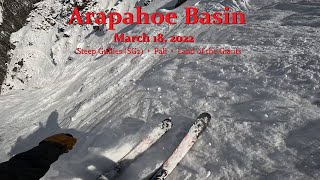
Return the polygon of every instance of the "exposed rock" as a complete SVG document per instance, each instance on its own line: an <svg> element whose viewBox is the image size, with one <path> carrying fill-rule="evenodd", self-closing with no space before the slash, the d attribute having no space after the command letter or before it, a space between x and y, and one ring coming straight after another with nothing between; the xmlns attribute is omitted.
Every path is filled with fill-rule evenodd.
<svg viewBox="0 0 320 180"><path fill-rule="evenodd" d="M0 87L3 82L6 75L7 69L7 65L10 61L10 57L7 53L9 50L15 48L13 47L15 46L10 43L10 37L11 33L15 32L21 28L23 27L30 12L34 7L33 4L34 4L41 1L39 0L31 0L27 1L15 0L4 0L3 3L3 22L0 26L0 39Z"/></svg>

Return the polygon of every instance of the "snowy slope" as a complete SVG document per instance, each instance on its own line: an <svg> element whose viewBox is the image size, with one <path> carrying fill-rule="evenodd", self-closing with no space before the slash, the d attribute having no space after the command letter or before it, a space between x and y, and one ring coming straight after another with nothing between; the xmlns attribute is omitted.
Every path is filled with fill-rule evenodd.
<svg viewBox="0 0 320 180"><path fill-rule="evenodd" d="M206 0L187 2L196 5L200 10L212 12L226 4L249 9L246 26L216 26L184 25L183 7L177 8L178 18L176 26L160 25L127 26L123 25L116 26L117 31L98 32L94 33L91 26L70 26L65 24L71 7L68 3L55 0L47 0L37 4L25 27L11 35L11 41L17 47L10 52L12 60L8 67L8 73L0 98L0 116L1 149L0 160L5 161L13 155L31 148L48 135L60 132L68 132L76 136L79 140L73 151L64 155L53 165L44 180L69 180L92 179L124 155L132 147L153 127L165 118L172 117L174 128L139 159L126 169L120 179L142 179L154 171L170 154L187 131L196 116L205 111L212 115L212 122L199 141L170 176L168 180L222 179L319 179L320 109L319 83L320 79L319 52L320 43L319 20L319 4L314 1L292 4L287 1L275 4L271 1L210 1ZM107 47L121 48L125 47L148 48L166 47L171 49L180 48L214 48L221 47L240 48L244 54L235 56L213 55L179 55L175 53L164 55L145 54L141 56L137 55L106 55L102 56L76 55L74 51L76 47L91 48ZM168 37L172 35L193 35L197 43L169 43L165 44L149 43L135 43L129 44L111 43L114 32L130 34L139 34L143 32L152 35L163 33ZM89 2L89 9L107 10L113 8L120 12L132 11L137 1L106 1L100 0L94 8ZM170 0L151 2L143 11L152 12L171 3Z"/></svg>
<svg viewBox="0 0 320 180"><path fill-rule="evenodd" d="M1 0L0 3L0 26L3 22L3 0Z"/></svg>

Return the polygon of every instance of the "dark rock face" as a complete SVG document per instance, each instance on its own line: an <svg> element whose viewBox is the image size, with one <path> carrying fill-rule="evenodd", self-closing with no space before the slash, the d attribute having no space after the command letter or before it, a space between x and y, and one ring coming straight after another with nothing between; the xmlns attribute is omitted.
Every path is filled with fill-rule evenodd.
<svg viewBox="0 0 320 180"><path fill-rule="evenodd" d="M19 0L4 0L3 5L3 22L0 26L0 86L1 86L6 76L7 67L6 63L10 63L10 58L7 54L8 51L14 47L10 42L10 37L11 33L18 31L19 29L23 27L30 12L33 8L33 4L42 1L40 0L30 0L26 1L26 0L23 1Z"/></svg>

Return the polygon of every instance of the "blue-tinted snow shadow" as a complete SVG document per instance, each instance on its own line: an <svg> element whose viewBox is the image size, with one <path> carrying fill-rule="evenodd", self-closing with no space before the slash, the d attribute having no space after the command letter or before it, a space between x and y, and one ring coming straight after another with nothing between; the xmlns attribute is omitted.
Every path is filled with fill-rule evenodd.
<svg viewBox="0 0 320 180"><path fill-rule="evenodd" d="M51 135L55 132L58 133L63 131L59 131L60 127L57 122L57 120L59 116L58 112L54 111L49 116L47 120L47 124L45 125L43 125L40 121L38 130L31 134L27 137L25 138L19 137L16 142L15 146L13 146L9 154L11 156L28 150L38 145L38 143L44 139L45 138ZM70 132L68 132L71 134L74 134Z"/></svg>
<svg viewBox="0 0 320 180"><path fill-rule="evenodd" d="M287 147L297 150L297 161L294 166L301 172L310 176L314 178L319 179L320 175L320 148L319 150L320 144L320 119L313 121L308 123L304 126L295 130L290 131L288 136L285 140Z"/></svg>
<svg viewBox="0 0 320 180"><path fill-rule="evenodd" d="M71 179L75 178L88 179L94 179L101 173L105 171L116 163L106 157L92 151L92 148L98 148L104 150L114 147L123 137L131 135L137 132L142 127L143 121L138 119L130 118L123 119L117 128L104 128L103 131L98 134L95 132L82 132L75 129L62 129L58 123L59 115L57 111L53 111L49 116L45 125L41 124L37 130L28 136L24 138L19 137L9 154L11 156L28 150L38 145L38 143L47 137L59 133L70 133L78 140L73 150L66 154L64 154L50 167L60 172L56 178L49 175L51 179ZM126 131L122 130L126 129Z"/></svg>
<svg viewBox="0 0 320 180"><path fill-rule="evenodd" d="M293 3L280 3L274 6L275 9L290 11L297 12L294 14L290 15L286 17L282 20L282 25L287 26L305 26L316 27L320 27L320 3L318 2L299 1L301 2Z"/></svg>
<svg viewBox="0 0 320 180"><path fill-rule="evenodd" d="M187 1L188 0L178 0L176 4L173 4L173 2L169 2L158 9L158 10L163 9L172 10L178 7L183 4L183 3Z"/></svg>
<svg viewBox="0 0 320 180"><path fill-rule="evenodd" d="M118 32L118 34L126 33L134 29L137 25L138 24L131 24L133 25L129 25L125 27Z"/></svg>
<svg viewBox="0 0 320 180"><path fill-rule="evenodd" d="M105 35L106 33L105 27L107 26L103 25L101 26L100 26L99 30L95 31L97 30L94 30L85 37L85 39L89 38L90 36L94 34L99 37L101 37Z"/></svg>
<svg viewBox="0 0 320 180"><path fill-rule="evenodd" d="M316 93L314 98L311 100L313 105L315 105L319 107L320 107L320 92L319 92L317 93Z"/></svg>

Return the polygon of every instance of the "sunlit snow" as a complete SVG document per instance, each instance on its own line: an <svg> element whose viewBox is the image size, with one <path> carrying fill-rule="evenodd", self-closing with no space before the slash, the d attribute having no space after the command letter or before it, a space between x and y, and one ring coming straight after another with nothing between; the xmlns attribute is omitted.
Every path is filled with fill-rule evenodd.
<svg viewBox="0 0 320 180"><path fill-rule="evenodd" d="M116 25L116 31L102 31L94 32L91 25L73 26L66 24L72 9L67 1L55 0L47 0L37 4L31 13L29 21L22 29L12 34L11 41L16 48L10 52L12 60L8 66L8 74L2 87L0 99L0 160L4 161L16 154L34 147L44 138L55 133L69 132L79 139L73 150L59 158L51 167L43 180L94 179L123 156L163 119L170 117L173 122L173 128L151 148L124 170L119 180L140 180L151 174L174 150L197 116L204 111L212 115L211 123L198 141L168 178L169 180L218 179L320 179L320 173L320 98L319 83L320 79L319 50L320 45L319 14L320 4L315 1L278 1L253 0L249 1L237 0L214 1L204 0L189 0L185 5L197 5L200 11L213 12L227 5L237 10L247 10L247 25L184 25L184 6L172 10L178 14L177 25ZM117 48L132 47L146 49L165 47L169 49L186 48L217 48L222 47L239 48L244 52L240 55L179 55L175 53L160 55L149 53L142 55L75 55L76 47L95 49L112 47ZM175 35L195 36L195 43L113 43L113 33L140 34L144 32L151 36L162 32L166 38ZM100 0L97 5L99 9L107 10L113 7L119 12L133 11L136 1L107 1ZM149 6L143 7L144 11L151 13L168 6L171 0L151 1ZM90 3L88 9L97 10Z"/></svg>

